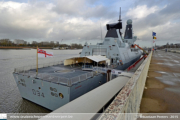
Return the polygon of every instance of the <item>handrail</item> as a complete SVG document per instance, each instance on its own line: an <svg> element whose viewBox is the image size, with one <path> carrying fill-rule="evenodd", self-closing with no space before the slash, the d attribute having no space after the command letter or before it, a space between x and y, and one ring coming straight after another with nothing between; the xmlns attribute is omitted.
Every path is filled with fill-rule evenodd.
<svg viewBox="0 0 180 120"><path fill-rule="evenodd" d="M71 86L74 84L77 84L75 83L83 81L85 80L98 74L93 73L95 72L90 72L83 74L80 75L72 78L59 77L57 76L51 75L44 73L38 73L37 75L35 71L31 71L29 70L36 69L36 66L34 65L30 65L32 66L28 66L16 68L14 69L14 73L19 74L25 76L41 79L45 81L51 82L64 85ZM56 62L48 63L44 64L40 64L38 65L39 67L40 68L52 66L56 65L60 65L63 63L60 61Z"/></svg>
<svg viewBox="0 0 180 120"><path fill-rule="evenodd" d="M145 54L144 56L135 62L134 64L127 68L127 72L128 71L135 67L137 64L138 63L143 59L147 57Z"/></svg>

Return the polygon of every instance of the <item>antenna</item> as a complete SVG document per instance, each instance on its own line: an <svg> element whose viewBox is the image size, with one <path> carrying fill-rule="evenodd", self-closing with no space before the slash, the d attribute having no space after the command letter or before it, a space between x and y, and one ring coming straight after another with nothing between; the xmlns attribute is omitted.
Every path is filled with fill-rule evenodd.
<svg viewBox="0 0 180 120"><path fill-rule="evenodd" d="M101 21L100 23L101 35L101 43L102 41L102 32ZM100 56L101 54L101 45L100 47Z"/></svg>
<svg viewBox="0 0 180 120"><path fill-rule="evenodd" d="M102 40L102 27L100 22L101 35L101 40ZM102 42L102 41L101 41L101 42Z"/></svg>
<svg viewBox="0 0 180 120"><path fill-rule="evenodd" d="M122 22L121 17L121 8L120 6L119 16L119 20L118 20L121 25L121 30L122 28L122 24L121 20ZM122 39L122 34L119 28L119 32Z"/></svg>
<svg viewBox="0 0 180 120"><path fill-rule="evenodd" d="M120 23L121 19L121 8L120 6L119 16L119 20L118 20Z"/></svg>

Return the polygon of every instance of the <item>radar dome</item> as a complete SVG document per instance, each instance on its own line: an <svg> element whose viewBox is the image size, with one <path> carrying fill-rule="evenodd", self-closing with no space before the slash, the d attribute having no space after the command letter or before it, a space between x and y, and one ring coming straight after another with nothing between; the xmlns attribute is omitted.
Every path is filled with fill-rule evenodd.
<svg viewBox="0 0 180 120"><path fill-rule="evenodd" d="M127 21L128 26L130 24L132 24L132 20L130 19L128 20Z"/></svg>

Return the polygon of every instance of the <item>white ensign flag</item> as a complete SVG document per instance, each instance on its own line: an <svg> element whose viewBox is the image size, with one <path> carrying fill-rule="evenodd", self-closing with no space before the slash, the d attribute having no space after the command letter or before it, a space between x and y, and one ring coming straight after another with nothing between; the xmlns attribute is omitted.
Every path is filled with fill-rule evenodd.
<svg viewBox="0 0 180 120"><path fill-rule="evenodd" d="M44 58L49 57L53 57L53 52L47 52L43 50L38 48L38 57L43 57Z"/></svg>

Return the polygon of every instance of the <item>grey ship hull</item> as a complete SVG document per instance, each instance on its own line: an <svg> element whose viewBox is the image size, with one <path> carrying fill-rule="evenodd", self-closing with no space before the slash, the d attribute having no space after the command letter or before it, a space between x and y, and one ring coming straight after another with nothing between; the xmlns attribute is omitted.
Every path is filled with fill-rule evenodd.
<svg viewBox="0 0 180 120"><path fill-rule="evenodd" d="M85 79L81 81L75 82L70 85L64 84L66 83L57 82L52 80L40 79L30 76L26 74L20 73L13 73L13 75L14 77L19 90L22 97L37 104L46 108L50 110L54 110L62 106L88 92L105 83L106 83L106 75L104 74L96 74L89 76ZM63 96L63 98L61 97L60 96L61 93ZM88 74L91 72L85 72Z"/></svg>
<svg viewBox="0 0 180 120"><path fill-rule="evenodd" d="M116 67L116 69L121 70L125 70L138 60L140 59L141 55L140 56L136 56L138 57L134 59L129 62L122 65Z"/></svg>

